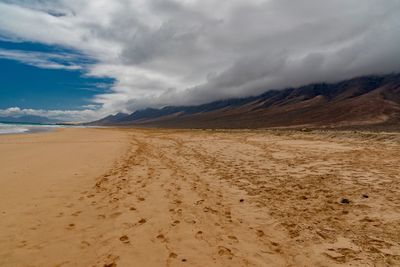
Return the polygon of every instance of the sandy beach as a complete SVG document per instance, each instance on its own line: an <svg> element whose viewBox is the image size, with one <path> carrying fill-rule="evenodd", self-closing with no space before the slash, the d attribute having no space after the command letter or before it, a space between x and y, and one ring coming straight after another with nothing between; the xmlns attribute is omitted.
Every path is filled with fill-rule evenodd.
<svg viewBox="0 0 400 267"><path fill-rule="evenodd" d="M100 129L62 129L53 132L0 136L0 266L267 266L400 266L400 135L395 133L268 131L235 131Z"/></svg>

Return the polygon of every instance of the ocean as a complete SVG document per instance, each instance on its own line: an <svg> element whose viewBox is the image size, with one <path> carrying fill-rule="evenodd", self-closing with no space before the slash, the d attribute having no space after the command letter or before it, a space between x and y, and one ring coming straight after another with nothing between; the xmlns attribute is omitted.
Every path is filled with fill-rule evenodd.
<svg viewBox="0 0 400 267"><path fill-rule="evenodd" d="M34 124L14 123L0 123L0 134L11 134L26 133L44 131L48 131L61 126L55 125Z"/></svg>

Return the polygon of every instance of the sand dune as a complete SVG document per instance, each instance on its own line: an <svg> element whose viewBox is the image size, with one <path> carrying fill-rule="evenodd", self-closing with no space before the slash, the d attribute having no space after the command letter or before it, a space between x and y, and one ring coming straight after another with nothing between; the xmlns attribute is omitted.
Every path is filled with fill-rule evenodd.
<svg viewBox="0 0 400 267"><path fill-rule="evenodd" d="M230 131L72 129L51 133L0 137L0 196L0 266L396 266L400 265L400 136L395 134L352 133L348 132Z"/></svg>

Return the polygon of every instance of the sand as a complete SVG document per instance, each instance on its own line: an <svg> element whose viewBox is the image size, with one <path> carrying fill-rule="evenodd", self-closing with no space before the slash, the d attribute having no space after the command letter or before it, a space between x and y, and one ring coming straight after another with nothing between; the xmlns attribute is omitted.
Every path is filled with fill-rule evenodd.
<svg viewBox="0 0 400 267"><path fill-rule="evenodd" d="M68 129L55 132L26 135L0 136L0 266L400 266L400 135L381 133L266 131L221 131L94 129Z"/></svg>

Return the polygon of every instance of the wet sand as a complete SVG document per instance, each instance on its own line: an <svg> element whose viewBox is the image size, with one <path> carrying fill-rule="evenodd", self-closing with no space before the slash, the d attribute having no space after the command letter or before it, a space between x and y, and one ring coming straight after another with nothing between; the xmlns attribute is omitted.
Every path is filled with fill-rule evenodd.
<svg viewBox="0 0 400 267"><path fill-rule="evenodd" d="M61 131L28 135L0 136L0 213L0 266L396 266L400 265L400 138L399 134L336 132L245 131L126 130L100 129L68 129Z"/></svg>

